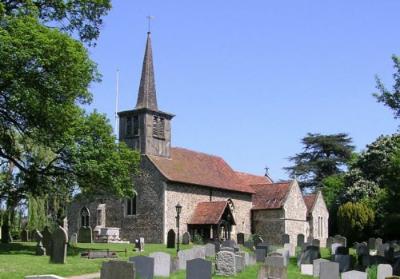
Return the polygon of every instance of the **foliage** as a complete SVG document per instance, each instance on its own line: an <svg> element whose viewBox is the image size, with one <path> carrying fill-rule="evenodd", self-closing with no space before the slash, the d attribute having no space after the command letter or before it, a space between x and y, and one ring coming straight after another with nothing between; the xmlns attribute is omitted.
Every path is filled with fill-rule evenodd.
<svg viewBox="0 0 400 279"><path fill-rule="evenodd" d="M200 234L196 233L195 232L192 239L192 243L200 245L204 244L203 238L202 238Z"/></svg>
<svg viewBox="0 0 400 279"><path fill-rule="evenodd" d="M368 234L370 228L373 223L375 218L374 211L363 203L357 203L347 202L339 207L337 215L338 224L338 228L340 233L348 238L350 242L357 240L364 239Z"/></svg>
<svg viewBox="0 0 400 279"><path fill-rule="evenodd" d="M344 175L342 174L336 174L327 177L322 180L322 186L323 184L322 191L323 197L328 209L330 209L337 206L338 202L338 198L340 195L344 186Z"/></svg>
<svg viewBox="0 0 400 279"><path fill-rule="evenodd" d="M27 228L30 232L36 229L41 231L47 224L48 226L46 211L45 205L46 199L39 197L37 197L29 196L28 203L28 219Z"/></svg>
<svg viewBox="0 0 400 279"><path fill-rule="evenodd" d="M100 28L102 24L102 19L108 12L111 8L111 0L54 0L50 1L46 0L37 0L33 1L19 0L2 0L0 3L0 14L11 15L30 15L38 18L42 24L52 27L57 26L60 30L77 34L83 42L93 43L98 37L100 32Z"/></svg>
<svg viewBox="0 0 400 279"><path fill-rule="evenodd" d="M352 158L352 153L354 149L351 138L347 134L343 133L329 135L325 135L308 133L307 136L302 139L303 148L303 152L299 153L294 156L289 158L292 163L293 161L293 166L284 168L289 172L290 176L299 179L301 187L314 189L324 187L322 182L324 178L343 172L343 169Z"/></svg>

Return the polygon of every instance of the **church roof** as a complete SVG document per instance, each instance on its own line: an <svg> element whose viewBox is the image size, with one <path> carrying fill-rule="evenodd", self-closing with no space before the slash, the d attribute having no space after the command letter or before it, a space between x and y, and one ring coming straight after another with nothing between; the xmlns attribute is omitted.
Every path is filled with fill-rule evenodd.
<svg viewBox="0 0 400 279"><path fill-rule="evenodd" d="M143 62L141 78L139 88L138 96L137 100L136 109L145 108L155 111L158 111L155 83L154 71L153 62L151 40L151 34L149 31L147 34L147 39L145 53Z"/></svg>
<svg viewBox="0 0 400 279"><path fill-rule="evenodd" d="M151 155L147 155L161 173L170 181L203 186L226 190L248 193L254 193L252 187L243 182L232 168L220 157L203 153L197 152L182 148L171 148L171 157L169 158Z"/></svg>
<svg viewBox="0 0 400 279"><path fill-rule="evenodd" d="M282 208L286 200L286 198L290 190L290 188L292 181L287 181L289 182L271 183L257 184L252 186L255 192L252 199L253 203L253 210L264 209L277 209Z"/></svg>
<svg viewBox="0 0 400 279"><path fill-rule="evenodd" d="M240 172L236 171L236 175L247 185L263 184L268 183L272 183L272 180L267 176L263 176L251 174L243 172Z"/></svg>
<svg viewBox="0 0 400 279"><path fill-rule="evenodd" d="M227 201L215 201L211 202L202 202L198 203L190 221L189 220L188 224L208 224L212 225L216 224L220 221L223 214L227 206L228 206Z"/></svg>
<svg viewBox="0 0 400 279"><path fill-rule="evenodd" d="M303 198L307 208L307 213L310 213L311 212L317 197L317 194L310 194L308 195L304 195Z"/></svg>

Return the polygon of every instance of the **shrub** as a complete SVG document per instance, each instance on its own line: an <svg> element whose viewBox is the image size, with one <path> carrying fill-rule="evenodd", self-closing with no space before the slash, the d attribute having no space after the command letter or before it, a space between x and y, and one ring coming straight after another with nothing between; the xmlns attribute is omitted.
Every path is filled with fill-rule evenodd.
<svg viewBox="0 0 400 279"><path fill-rule="evenodd" d="M196 233L193 235L192 242L192 243L200 245L204 244L204 242L200 234Z"/></svg>

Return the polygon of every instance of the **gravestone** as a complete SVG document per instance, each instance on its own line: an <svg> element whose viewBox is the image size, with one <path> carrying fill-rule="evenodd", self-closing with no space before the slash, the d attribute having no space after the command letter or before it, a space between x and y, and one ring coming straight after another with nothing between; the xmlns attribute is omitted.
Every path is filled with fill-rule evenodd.
<svg viewBox="0 0 400 279"><path fill-rule="evenodd" d="M313 274L313 265L311 264L301 264L300 268L301 270L301 274L304 275L308 275L312 276Z"/></svg>
<svg viewBox="0 0 400 279"><path fill-rule="evenodd" d="M205 256L208 257L215 257L215 252L216 254L215 248L215 244L211 243L209 243L205 245Z"/></svg>
<svg viewBox="0 0 400 279"><path fill-rule="evenodd" d="M171 262L171 257L169 254L162 252L156 252L148 255L154 259L154 274L155 276L168 277L170 276Z"/></svg>
<svg viewBox="0 0 400 279"><path fill-rule="evenodd" d="M212 277L212 265L211 261L206 260L197 258L192 260L187 261L186 274L186 279L211 279Z"/></svg>
<svg viewBox="0 0 400 279"><path fill-rule="evenodd" d="M245 257L245 261L246 265L256 265L257 261L256 260L256 255L253 253L247 253L245 252L247 256Z"/></svg>
<svg viewBox="0 0 400 279"><path fill-rule="evenodd" d="M56 263L65 264L66 262L68 237L66 231L61 226L57 226L59 227L54 231L52 235L51 248L52 249L50 259L51 262Z"/></svg>
<svg viewBox="0 0 400 279"><path fill-rule="evenodd" d="M265 251L265 256L267 255L269 251L269 247L270 245L266 242L261 242L263 243L259 243L256 247L256 249L264 249Z"/></svg>
<svg viewBox="0 0 400 279"><path fill-rule="evenodd" d="M265 261L266 253L265 249L260 248L256 248L255 252L256 258L256 262L263 262Z"/></svg>
<svg viewBox="0 0 400 279"><path fill-rule="evenodd" d="M100 274L100 279L135 279L135 267L134 263L130 262L122 261L109 261L107 262L103 262Z"/></svg>
<svg viewBox="0 0 400 279"><path fill-rule="evenodd" d="M349 253L349 249L348 247L340 246L336 248L336 250L335 254L340 255L348 255Z"/></svg>
<svg viewBox="0 0 400 279"><path fill-rule="evenodd" d="M287 266L289 262L290 258L289 251L287 249L281 248L282 249L277 249L277 254L280 254L284 259L284 265Z"/></svg>
<svg viewBox="0 0 400 279"><path fill-rule="evenodd" d="M135 269L137 276L142 279L153 279L154 275L154 258L149 257L145 256L134 256L136 257L131 257L129 258L129 262L133 262L135 265Z"/></svg>
<svg viewBox="0 0 400 279"><path fill-rule="evenodd" d="M76 246L77 244L77 233L73 233L71 236L69 243L71 246Z"/></svg>
<svg viewBox="0 0 400 279"><path fill-rule="evenodd" d="M26 242L29 241L29 234L28 230L24 229L21 231L20 237L22 242Z"/></svg>
<svg viewBox="0 0 400 279"><path fill-rule="evenodd" d="M274 278L287 279L287 269L285 265L285 261L284 257L280 256L268 256L265 261L266 271L267 278Z"/></svg>
<svg viewBox="0 0 400 279"><path fill-rule="evenodd" d="M380 244L377 248L377 255L385 257L385 252L388 251L389 247L390 249L390 244L388 243L384 243L386 244Z"/></svg>
<svg viewBox="0 0 400 279"><path fill-rule="evenodd" d="M236 274L236 258L234 253L227 251L221 251L217 253L216 260L216 271L218 275L229 276L235 276Z"/></svg>
<svg viewBox="0 0 400 279"><path fill-rule="evenodd" d="M237 243L243 245L244 243L244 233L238 233L237 236Z"/></svg>
<svg viewBox="0 0 400 279"><path fill-rule="evenodd" d="M312 246L315 246L320 247L320 240L318 239L313 239L312 244Z"/></svg>
<svg viewBox="0 0 400 279"><path fill-rule="evenodd" d="M289 251L289 256L292 257L296 256L296 248L294 244L292 243L286 243L285 245L284 243L284 248Z"/></svg>
<svg viewBox="0 0 400 279"><path fill-rule="evenodd" d="M312 246L308 246L305 251L302 252L298 260L297 265L299 266L302 264L310 264L312 265L314 260L320 258L321 258L319 247Z"/></svg>
<svg viewBox="0 0 400 279"><path fill-rule="evenodd" d="M297 245L298 247L302 247L304 243L305 238L304 234L298 234L297 237Z"/></svg>
<svg viewBox="0 0 400 279"><path fill-rule="evenodd" d="M92 243L92 228L90 227L81 227L78 232L78 242L81 243Z"/></svg>
<svg viewBox="0 0 400 279"><path fill-rule="evenodd" d="M205 253L206 255L205 248L204 246L196 246L191 249L193 256L193 258L200 258L205 259Z"/></svg>
<svg viewBox="0 0 400 279"><path fill-rule="evenodd" d="M170 229L167 234L167 248L175 248L176 239L175 241L175 239L176 235L174 231L175 230Z"/></svg>
<svg viewBox="0 0 400 279"><path fill-rule="evenodd" d="M334 262L328 262L322 262L320 263L320 267L319 278L322 279L339 279L339 264Z"/></svg>
<svg viewBox="0 0 400 279"><path fill-rule="evenodd" d="M240 254L235 254L235 266L236 264L235 268L236 272L241 272L244 268L245 265L243 256L239 255Z"/></svg>
<svg viewBox="0 0 400 279"><path fill-rule="evenodd" d="M351 270L351 256L349 255L334 255L334 262L340 263L339 264L339 271L341 272L345 272Z"/></svg>
<svg viewBox="0 0 400 279"><path fill-rule="evenodd" d="M369 255L369 250L367 245L364 241L363 243L359 243L356 248L356 252L358 256Z"/></svg>
<svg viewBox="0 0 400 279"><path fill-rule="evenodd" d="M282 245L287 244L285 243L290 243L290 236L287 234L283 234L282 237Z"/></svg>
<svg viewBox="0 0 400 279"><path fill-rule="evenodd" d="M321 259L317 259L313 260L313 276L315 277L319 277L320 275L320 264L324 262L329 262L328 260L320 258Z"/></svg>
<svg viewBox="0 0 400 279"><path fill-rule="evenodd" d="M42 241L43 237L41 233L37 230L36 229L35 236L37 243L36 248L36 252L35 254L39 256L45 256L46 254L46 250L43 246Z"/></svg>
<svg viewBox="0 0 400 279"><path fill-rule="evenodd" d="M393 269L391 265L387 264L379 264L377 268L377 279L384 279L393 275Z"/></svg>
<svg viewBox="0 0 400 279"><path fill-rule="evenodd" d="M335 242L338 243L342 244L342 246L347 247L347 238L343 236L336 236L335 238Z"/></svg>
<svg viewBox="0 0 400 279"><path fill-rule="evenodd" d="M221 245L223 247L228 247L232 248L236 247L236 242L233 240L228 239L228 240L223 241Z"/></svg>
<svg viewBox="0 0 400 279"><path fill-rule="evenodd" d="M331 246L331 255L335 255L337 251L338 247L343 247L342 244L338 243L333 243Z"/></svg>
<svg viewBox="0 0 400 279"><path fill-rule="evenodd" d="M145 241L143 237L139 237L139 251L141 252L145 251L144 250Z"/></svg>
<svg viewBox="0 0 400 279"><path fill-rule="evenodd" d="M191 236L190 236L189 232L185 232L182 237L182 244L187 245L189 244L191 240Z"/></svg>
<svg viewBox="0 0 400 279"><path fill-rule="evenodd" d="M253 251L254 249L254 242L250 240L249 241L245 241L244 244L245 247Z"/></svg>
<svg viewBox="0 0 400 279"><path fill-rule="evenodd" d="M52 235L50 231L48 226L46 226L42 232L43 238L43 244L46 249L47 252L48 250L48 254L51 250L51 247Z"/></svg>
<svg viewBox="0 0 400 279"><path fill-rule="evenodd" d="M376 238L375 241L375 249L378 250L379 248L383 243L383 242L382 238Z"/></svg>
<svg viewBox="0 0 400 279"><path fill-rule="evenodd" d="M178 257L171 257L170 273L174 273L178 271L179 269L179 261Z"/></svg>
<svg viewBox="0 0 400 279"><path fill-rule="evenodd" d="M353 270L352 271L344 272L341 275L343 276L340 278L345 279L367 279L367 273Z"/></svg>
<svg viewBox="0 0 400 279"><path fill-rule="evenodd" d="M179 251L177 257L178 255L178 266L179 270L185 270L186 268L186 262L195 258L194 251L195 250L191 249L189 250L181 250Z"/></svg>
<svg viewBox="0 0 400 279"><path fill-rule="evenodd" d="M368 246L369 250L375 250L376 239L374 238L369 238L368 242Z"/></svg>

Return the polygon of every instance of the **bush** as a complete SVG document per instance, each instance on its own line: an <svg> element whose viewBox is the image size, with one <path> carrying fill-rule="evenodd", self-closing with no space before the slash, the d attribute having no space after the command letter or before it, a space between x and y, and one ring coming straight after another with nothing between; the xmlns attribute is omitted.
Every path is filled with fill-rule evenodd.
<svg viewBox="0 0 400 279"><path fill-rule="evenodd" d="M192 242L192 243L200 245L204 244L204 242L200 234L196 233L193 235Z"/></svg>
<svg viewBox="0 0 400 279"><path fill-rule="evenodd" d="M338 225L339 233L347 237L350 242L357 240L362 240L367 238L370 228L374 225L375 216L374 211L364 204L362 203L357 203L347 202L339 207L337 215L337 221Z"/></svg>

